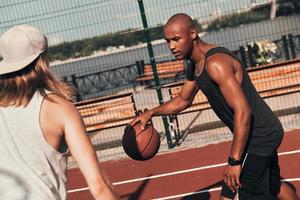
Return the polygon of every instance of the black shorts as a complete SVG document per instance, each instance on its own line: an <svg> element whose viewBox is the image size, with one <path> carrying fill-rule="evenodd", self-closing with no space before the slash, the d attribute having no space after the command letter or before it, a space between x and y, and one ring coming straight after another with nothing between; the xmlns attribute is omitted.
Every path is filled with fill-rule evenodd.
<svg viewBox="0 0 300 200"><path fill-rule="evenodd" d="M223 196L232 199L237 195L239 200L270 200L275 199L280 190L281 181L280 180L280 169L278 163L278 157L277 152L271 156L265 156L253 154L246 154L244 158L240 180L242 187L238 190L237 194L233 192L227 187L225 183L223 183L221 194Z"/></svg>

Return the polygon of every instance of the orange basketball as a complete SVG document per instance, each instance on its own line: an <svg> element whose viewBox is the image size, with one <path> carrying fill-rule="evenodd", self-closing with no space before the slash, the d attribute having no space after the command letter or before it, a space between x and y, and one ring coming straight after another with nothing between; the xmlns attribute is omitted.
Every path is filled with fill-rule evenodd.
<svg viewBox="0 0 300 200"><path fill-rule="evenodd" d="M129 157L135 160L147 160L155 156L159 149L160 145L160 137L154 127L150 124L147 125L143 131L141 128L141 123L137 123L133 126L129 126L131 125L126 126L122 140L122 145L125 152Z"/></svg>

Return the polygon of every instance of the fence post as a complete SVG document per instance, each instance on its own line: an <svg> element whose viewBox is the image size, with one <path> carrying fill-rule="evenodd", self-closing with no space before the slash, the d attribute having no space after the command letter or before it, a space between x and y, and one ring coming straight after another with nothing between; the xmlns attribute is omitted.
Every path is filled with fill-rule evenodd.
<svg viewBox="0 0 300 200"><path fill-rule="evenodd" d="M250 67L254 67L255 66L254 57L254 56L251 45L249 43L247 46L247 50L249 62Z"/></svg>
<svg viewBox="0 0 300 200"><path fill-rule="evenodd" d="M292 34L288 34L288 38L290 50L292 59L295 59L296 57L295 46L294 45L293 38Z"/></svg>
<svg viewBox="0 0 300 200"><path fill-rule="evenodd" d="M283 36L281 37L283 42L283 48L285 56L285 59L288 60L290 59L288 47L288 44L287 39L285 35L281 35Z"/></svg>
<svg viewBox="0 0 300 200"><path fill-rule="evenodd" d="M144 74L144 69L145 65L144 60L138 60L140 61L136 61L137 71L138 69L138 75L140 76Z"/></svg>
<svg viewBox="0 0 300 200"><path fill-rule="evenodd" d="M156 64L153 50L152 46L151 39L148 26L143 3L143 0L137 0L139 5L139 8L143 25L144 29L144 34L147 44L148 53L149 55L153 73L156 89L157 94L159 99L159 103L160 105L164 103L162 94L161 89L159 78L157 72ZM162 117L166 136L169 149L174 147L174 144L172 144L172 141L168 125L167 117L165 116Z"/></svg>
<svg viewBox="0 0 300 200"><path fill-rule="evenodd" d="M145 65L144 60L138 60L140 61L136 61L137 71L138 69L138 74L139 76L144 75L144 71ZM139 81L140 85L145 85L147 81Z"/></svg>
<svg viewBox="0 0 300 200"><path fill-rule="evenodd" d="M62 79L63 82L68 83L68 77L67 76L63 76Z"/></svg>
<svg viewBox="0 0 300 200"><path fill-rule="evenodd" d="M71 74L71 78L73 86L75 87L77 91L76 92L76 97L75 97L77 102L81 100L81 96L80 95L78 86L76 81L76 77L74 73L72 76Z"/></svg>
<svg viewBox="0 0 300 200"><path fill-rule="evenodd" d="M239 49L241 57L241 60L245 67L247 68L247 66L248 66L246 57L245 52L245 48L242 46L240 46Z"/></svg>

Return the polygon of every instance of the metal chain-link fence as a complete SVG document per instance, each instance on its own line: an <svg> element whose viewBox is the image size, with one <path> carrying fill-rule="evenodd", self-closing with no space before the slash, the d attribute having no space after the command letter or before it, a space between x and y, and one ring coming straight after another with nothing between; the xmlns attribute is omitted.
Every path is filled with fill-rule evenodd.
<svg viewBox="0 0 300 200"><path fill-rule="evenodd" d="M143 0L70 0L54 1L32 0L15 0L1 2L0 11L0 33L17 24L31 24L39 28L47 35L49 43L49 52L51 71L78 89L77 101L87 100L94 98L126 93L132 93L136 110L144 110L159 105L158 90L161 91L163 101L170 99L168 87L160 87L165 84L180 83L184 78L184 73L177 73L160 79L161 86L157 87L153 79L137 79L145 76L147 65L151 64L139 4L143 4L148 25L147 30L150 36L156 65L159 71L159 64L167 63L172 64L175 59L169 50L164 40L163 31L163 26L167 19L174 14L180 12L189 14L194 20L202 40L224 46L236 53L246 65L248 69L257 68L263 65L299 59L300 53L300 10L299 5L296 1L244 0L226 0L222 1L214 0ZM199 145L230 138L227 130L213 123L218 120L210 110L178 115L180 130L190 133L183 143ZM90 134L93 143L98 149L102 159L106 160L124 156L120 146L124 125L98 130ZM299 125L298 107L299 93L295 92L270 98L266 100L281 118L287 128ZM287 85L297 84L299 79L298 62L294 62L289 68L294 71L285 77L273 76L265 84L277 84L281 81L291 80ZM275 51L271 54L264 54L263 50L256 48L254 44L263 41L267 41L275 44ZM163 137L166 129L160 117L153 119L154 125ZM169 124L172 133L174 129L173 124Z"/></svg>

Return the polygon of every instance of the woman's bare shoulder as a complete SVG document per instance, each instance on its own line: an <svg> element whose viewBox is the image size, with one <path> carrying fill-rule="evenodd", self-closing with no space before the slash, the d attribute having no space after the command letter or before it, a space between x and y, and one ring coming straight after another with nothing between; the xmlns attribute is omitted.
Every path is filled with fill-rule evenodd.
<svg viewBox="0 0 300 200"><path fill-rule="evenodd" d="M52 93L47 95L44 98L44 107L50 112L55 114L64 116L67 115L78 115L78 113L77 109L74 104L74 103L58 95Z"/></svg>

